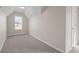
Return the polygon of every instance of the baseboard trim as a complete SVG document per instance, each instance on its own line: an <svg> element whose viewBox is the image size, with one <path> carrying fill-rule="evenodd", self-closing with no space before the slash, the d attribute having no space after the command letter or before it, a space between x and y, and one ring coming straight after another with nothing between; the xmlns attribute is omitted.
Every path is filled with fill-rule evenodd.
<svg viewBox="0 0 79 59"><path fill-rule="evenodd" d="M29 35L27 34L17 34L19 35L15 34L17 35L8 35L7 37L17 36L22 35Z"/></svg>
<svg viewBox="0 0 79 59"><path fill-rule="evenodd" d="M57 50L62 53L63 53L65 52L60 49L56 47L55 46L48 43L42 40L41 40L37 37L31 34L28 34L31 36L37 39L51 47Z"/></svg>
<svg viewBox="0 0 79 59"><path fill-rule="evenodd" d="M0 53L1 51L3 46L7 38L8 37L6 37L2 44L1 48L0 49Z"/></svg>
<svg viewBox="0 0 79 59"><path fill-rule="evenodd" d="M67 50L66 49L65 53L69 53L70 52L72 48L71 48Z"/></svg>

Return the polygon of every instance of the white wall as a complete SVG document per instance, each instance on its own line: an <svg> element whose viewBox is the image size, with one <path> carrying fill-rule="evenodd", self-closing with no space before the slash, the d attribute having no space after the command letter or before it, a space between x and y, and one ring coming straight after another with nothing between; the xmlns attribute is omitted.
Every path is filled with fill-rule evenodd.
<svg viewBox="0 0 79 59"><path fill-rule="evenodd" d="M28 20L26 16L22 13L18 12L13 12L12 14L8 16L7 21L7 30L8 36L16 35L23 34L28 34ZM15 30L15 16L22 16L22 30Z"/></svg>
<svg viewBox="0 0 79 59"><path fill-rule="evenodd" d="M70 51L70 50L72 47L72 39L71 36L72 38L71 33L72 32L71 29L72 31L71 25L72 27L71 23L72 25L72 7L66 7L66 49L65 47L66 51L66 52Z"/></svg>
<svg viewBox="0 0 79 59"><path fill-rule="evenodd" d="M41 7L39 6L31 6L28 8L27 9L25 12L25 15L29 17L27 18L31 18L36 16L40 14L41 14Z"/></svg>
<svg viewBox="0 0 79 59"><path fill-rule="evenodd" d="M59 7L55 6L57 7L48 7L46 11L41 15L37 17L35 17L29 20L29 29L30 35L31 35L42 41L46 43L52 47L56 48L57 49L62 52L66 51L65 50L65 46L66 36L66 8L64 7Z"/></svg>
<svg viewBox="0 0 79 59"><path fill-rule="evenodd" d="M42 13L44 13L42 12L46 10L47 6L30 6L26 8L25 9L25 13L24 14L29 18L35 17L41 14Z"/></svg>
<svg viewBox="0 0 79 59"><path fill-rule="evenodd" d="M6 38L6 15L0 11L0 51L2 47Z"/></svg>

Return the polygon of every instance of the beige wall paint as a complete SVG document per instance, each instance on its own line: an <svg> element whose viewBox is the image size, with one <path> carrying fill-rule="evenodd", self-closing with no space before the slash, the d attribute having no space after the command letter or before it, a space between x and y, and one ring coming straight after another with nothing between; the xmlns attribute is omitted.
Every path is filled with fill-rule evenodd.
<svg viewBox="0 0 79 59"><path fill-rule="evenodd" d="M6 32L6 15L2 12L0 10L0 51L6 39L6 35L7 37Z"/></svg>
<svg viewBox="0 0 79 59"><path fill-rule="evenodd" d="M78 44L79 42L79 6L78 8Z"/></svg>
<svg viewBox="0 0 79 59"><path fill-rule="evenodd" d="M48 7L46 11L41 15L37 17L35 17L29 20L29 31L30 35L31 35L44 42L45 42L53 47L54 47L63 52L65 51L65 47L66 33L66 7L59 7L55 6L57 7Z"/></svg>
<svg viewBox="0 0 79 59"><path fill-rule="evenodd" d="M7 21L7 30L8 36L15 35L24 34L28 34L28 20L26 16L22 13L18 12L16 12L12 13L12 14L8 16ZM14 26L15 22L15 16L22 16L23 17L22 22L22 30L17 30L16 32L15 28L15 24Z"/></svg>

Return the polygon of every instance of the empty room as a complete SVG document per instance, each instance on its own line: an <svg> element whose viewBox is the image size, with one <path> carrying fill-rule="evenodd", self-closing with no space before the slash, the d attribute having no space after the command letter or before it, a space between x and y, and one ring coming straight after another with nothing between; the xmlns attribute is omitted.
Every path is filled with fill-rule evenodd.
<svg viewBox="0 0 79 59"><path fill-rule="evenodd" d="M74 27L76 29L78 28L78 24L77 22L78 18L79 8L75 6L76 7L70 6L72 7L68 6L67 7L65 6L0 6L0 53L63 53L67 52L71 53L74 52L75 40L76 42L78 35L77 37L78 33L77 30L73 31ZM77 51L78 53L79 51L79 50Z"/></svg>

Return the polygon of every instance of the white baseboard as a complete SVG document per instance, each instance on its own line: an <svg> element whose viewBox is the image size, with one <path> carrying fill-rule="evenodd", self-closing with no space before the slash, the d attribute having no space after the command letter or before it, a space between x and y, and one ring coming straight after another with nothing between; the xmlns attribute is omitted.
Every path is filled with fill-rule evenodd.
<svg viewBox="0 0 79 59"><path fill-rule="evenodd" d="M63 53L65 52L60 49L56 47L55 46L48 43L43 40L41 40L37 37L31 34L28 35L30 35L44 43L53 48L57 50L62 53Z"/></svg>
<svg viewBox="0 0 79 59"><path fill-rule="evenodd" d="M24 35L29 35L27 34L16 34L14 35L7 35L7 37L15 36Z"/></svg>
<svg viewBox="0 0 79 59"><path fill-rule="evenodd" d="M2 46L0 48L0 53L1 51L3 46L7 38L8 37L6 37L2 44Z"/></svg>
<svg viewBox="0 0 79 59"><path fill-rule="evenodd" d="M65 53L69 53L70 52L72 48L71 48L67 50L66 49Z"/></svg>

